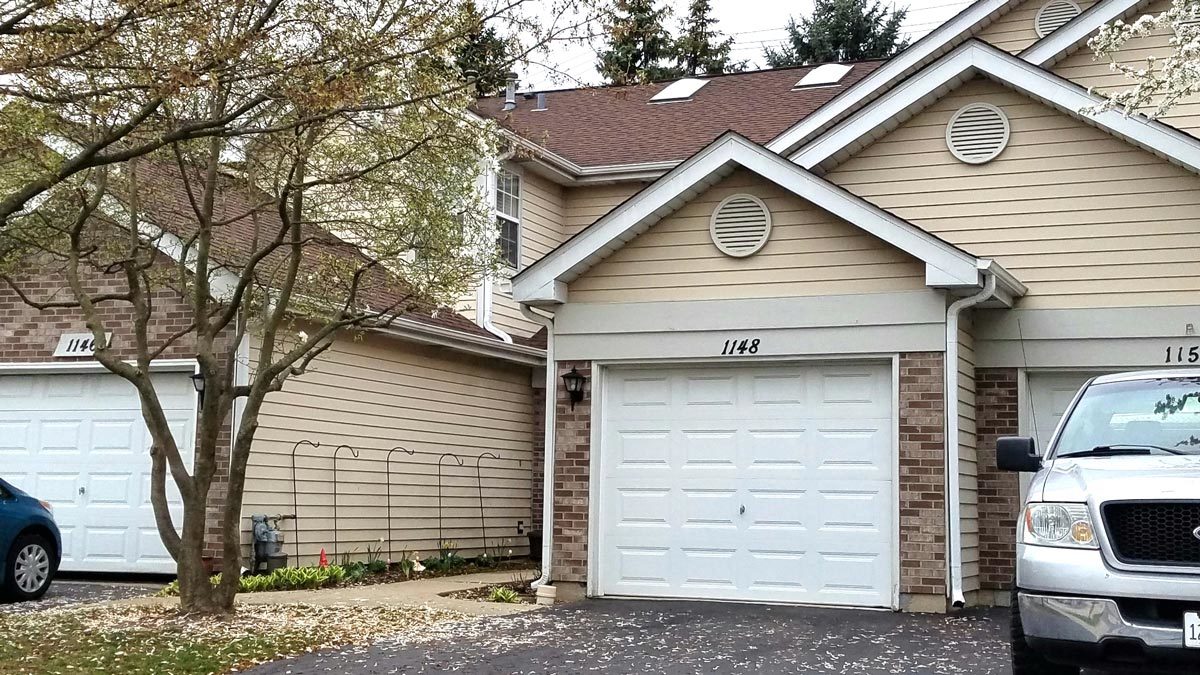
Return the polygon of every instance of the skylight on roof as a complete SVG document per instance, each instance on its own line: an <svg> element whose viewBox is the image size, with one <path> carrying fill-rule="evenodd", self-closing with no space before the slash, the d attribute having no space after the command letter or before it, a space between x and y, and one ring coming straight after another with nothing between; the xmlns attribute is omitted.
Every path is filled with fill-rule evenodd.
<svg viewBox="0 0 1200 675"><path fill-rule="evenodd" d="M708 80L693 78L685 78L672 83L656 94L649 101L653 103L686 100L690 99L699 90L708 83Z"/></svg>
<svg viewBox="0 0 1200 675"><path fill-rule="evenodd" d="M854 66L841 64L832 63L821 65L808 72L793 88L797 88L819 86L829 86L837 84Z"/></svg>

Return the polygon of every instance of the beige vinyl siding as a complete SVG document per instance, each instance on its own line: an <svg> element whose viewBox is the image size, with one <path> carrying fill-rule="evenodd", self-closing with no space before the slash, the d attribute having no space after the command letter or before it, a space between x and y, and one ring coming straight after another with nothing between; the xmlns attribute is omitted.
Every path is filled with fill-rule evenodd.
<svg viewBox="0 0 1200 675"><path fill-rule="evenodd" d="M924 287L924 264L834 216L749 172L737 171L637 237L570 285L570 302L641 302L830 295L911 290ZM768 243L760 252L745 258L732 258L721 253L711 241L709 230L710 215L721 200L736 193L748 193L763 199L772 214L772 230Z"/></svg>
<svg viewBox="0 0 1200 675"><path fill-rule="evenodd" d="M960 494L960 522L962 539L961 543L964 593L979 591L978 457L977 451L974 325L972 312L964 312L960 317L958 331L959 348L958 359L958 426Z"/></svg>
<svg viewBox="0 0 1200 675"><path fill-rule="evenodd" d="M974 37L989 43L998 48L1015 54L1027 48L1039 39L1034 24L1037 14L1048 0L1027 0L999 18ZM1075 0L1082 11L1086 11L1095 1L1088 0Z"/></svg>
<svg viewBox="0 0 1200 675"><path fill-rule="evenodd" d="M523 171L522 177L521 214L521 268L532 264L564 241L564 199L562 187L530 171ZM513 300L506 283L496 283L493 301L493 324L511 334L527 337L542 329L541 325L530 321L521 314L518 303Z"/></svg>
<svg viewBox="0 0 1200 675"><path fill-rule="evenodd" d="M455 542L469 556L479 552L483 542L474 459L489 451L502 459L481 463L488 543L519 554L527 553L527 537L516 534L518 520L529 526L533 421L531 377L529 369L370 334L360 340L344 337L316 360L310 372L288 381L282 391L269 395L261 413L248 469L243 513L247 529L251 513L289 513L293 511L290 455L297 442L306 439L320 444L320 449L301 445L297 457L298 521L285 525L287 554L294 556L298 539L302 563L313 563L321 548L335 554L333 523L333 450L342 443L358 451L358 458L344 448L338 458L338 535L341 551L364 554L367 548L382 547L388 553L386 450L400 446L423 453L454 453L466 459L462 468L450 457L443 462L442 537ZM393 453L391 489L394 551L419 551L426 556L436 550L439 536L438 507L438 456ZM252 364L257 361L259 340L251 339Z"/></svg>
<svg viewBox="0 0 1200 675"><path fill-rule="evenodd" d="M974 80L960 87L829 173L830 180L976 255L995 258L1030 288L1027 296L1018 301L1021 308L1052 308L1194 304L1200 281L1200 177L988 80ZM944 133L949 118L962 106L978 100L999 106L1009 118L1012 129L1010 144L997 159L977 167L956 161L946 148Z"/></svg>
<svg viewBox="0 0 1200 675"><path fill-rule="evenodd" d="M1085 87L1093 88L1102 93L1110 93L1131 88L1133 83L1122 74L1112 70L1108 59L1099 59L1086 44L1051 69L1054 73ZM1139 68L1145 68L1149 57L1162 58L1174 52L1168 42L1174 36L1169 25L1148 36L1130 40L1119 53L1119 62ZM1200 129L1200 96L1192 96L1184 99L1161 116L1162 121L1183 130L1196 134ZM1137 15L1149 14L1156 15L1169 9L1171 5L1169 0L1158 0ZM1152 108L1143 111L1152 114Z"/></svg>
<svg viewBox="0 0 1200 675"><path fill-rule="evenodd" d="M564 234L566 238L571 237L609 212L645 187L647 183L639 182L625 182L612 184L572 187L564 189Z"/></svg>

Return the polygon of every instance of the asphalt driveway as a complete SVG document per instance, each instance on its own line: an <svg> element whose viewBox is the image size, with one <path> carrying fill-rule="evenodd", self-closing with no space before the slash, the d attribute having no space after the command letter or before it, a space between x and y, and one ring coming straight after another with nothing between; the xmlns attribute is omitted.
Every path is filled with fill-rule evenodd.
<svg viewBox="0 0 1200 675"><path fill-rule="evenodd" d="M13 614L123 599L152 594L161 588L163 584L156 584L136 582L55 579L45 595L40 600L28 602L8 603L0 602L0 614Z"/></svg>
<svg viewBox="0 0 1200 675"><path fill-rule="evenodd" d="M970 611L950 616L734 604L592 600L525 614L445 626L428 642L409 644L383 641L368 648L314 654L264 665L249 672L259 675L299 675L319 673L593 673L852 673L856 675L939 674L1008 675L1007 610Z"/></svg>

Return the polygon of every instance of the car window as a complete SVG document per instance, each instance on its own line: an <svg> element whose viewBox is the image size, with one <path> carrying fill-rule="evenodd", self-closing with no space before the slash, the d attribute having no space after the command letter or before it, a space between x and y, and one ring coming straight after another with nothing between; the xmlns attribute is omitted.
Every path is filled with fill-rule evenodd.
<svg viewBox="0 0 1200 675"><path fill-rule="evenodd" d="M1176 454L1200 454L1200 378L1163 378L1095 384L1088 387L1068 415L1054 449L1055 454L1086 451L1099 446L1122 445L1151 445L1169 449Z"/></svg>

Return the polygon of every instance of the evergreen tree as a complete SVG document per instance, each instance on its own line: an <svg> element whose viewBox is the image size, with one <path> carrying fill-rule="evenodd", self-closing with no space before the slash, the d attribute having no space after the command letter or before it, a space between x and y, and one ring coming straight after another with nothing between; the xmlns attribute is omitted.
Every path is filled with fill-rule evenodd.
<svg viewBox="0 0 1200 675"><path fill-rule="evenodd" d="M681 22L680 35L675 44L676 62L681 74L687 76L712 75L745 70L746 61L732 62L730 57L734 41L733 37L726 37L715 28L718 21L712 14L711 0L691 0L688 14Z"/></svg>
<svg viewBox="0 0 1200 675"><path fill-rule="evenodd" d="M476 94L481 97L495 95L504 89L507 83L507 73L511 68L512 58L510 54L509 43L499 36L494 27L488 26L482 14L473 3L464 10L470 15L468 19L469 27L463 34L464 40L457 50L455 57L455 64L464 76L474 73Z"/></svg>
<svg viewBox="0 0 1200 675"><path fill-rule="evenodd" d="M614 17L606 27L608 35L606 48L599 54L598 71L609 84L620 85L675 78L681 73L673 64L675 53L675 42L664 25L670 14L670 8L659 6L658 0L616 0Z"/></svg>
<svg viewBox="0 0 1200 675"><path fill-rule="evenodd" d="M790 20L788 25L789 43L777 49L768 47L763 51L767 62L772 67L782 67L889 57L904 49L909 42L900 35L901 24L907 14L908 8L886 7L881 0L817 0L811 16Z"/></svg>

